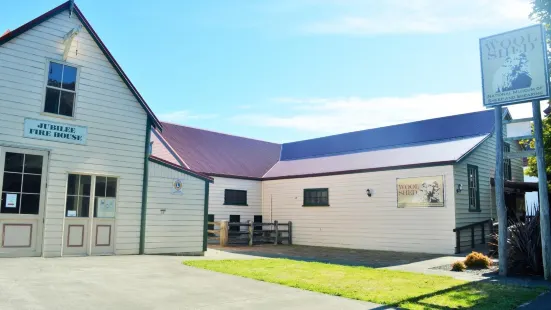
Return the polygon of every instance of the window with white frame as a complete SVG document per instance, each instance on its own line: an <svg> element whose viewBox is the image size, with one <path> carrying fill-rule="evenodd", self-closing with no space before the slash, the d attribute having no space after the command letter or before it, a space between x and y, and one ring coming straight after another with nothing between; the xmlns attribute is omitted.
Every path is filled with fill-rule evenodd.
<svg viewBox="0 0 551 310"><path fill-rule="evenodd" d="M117 178L113 177L69 174L67 184L66 211L65 215L68 217L90 217L90 210L92 200L93 202L93 217L103 217L114 218L115 216L117 185Z"/></svg>
<svg viewBox="0 0 551 310"><path fill-rule="evenodd" d="M473 165L467 165L468 183L469 207L469 211L476 211L474 212L480 211L480 201L479 184L479 180L478 167Z"/></svg>
<svg viewBox="0 0 551 310"><path fill-rule="evenodd" d="M76 92L77 68L63 64L50 61L48 69L48 77L46 85L45 95L44 112L49 113L72 117L74 116Z"/></svg>

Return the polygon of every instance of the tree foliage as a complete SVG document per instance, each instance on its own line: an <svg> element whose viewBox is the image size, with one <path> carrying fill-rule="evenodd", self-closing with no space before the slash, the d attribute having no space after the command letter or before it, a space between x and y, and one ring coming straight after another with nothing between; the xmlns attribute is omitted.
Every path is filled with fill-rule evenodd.
<svg viewBox="0 0 551 310"><path fill-rule="evenodd" d="M546 117L542 120L543 130L544 154L546 165L546 173L548 177L548 182L551 181L551 117ZM538 177L536 157L528 157L528 165L526 171L525 170L526 175ZM535 143L534 138L530 140L521 141L521 145L524 145L527 149L528 145L531 149L535 149Z"/></svg>
<svg viewBox="0 0 551 310"><path fill-rule="evenodd" d="M548 51L551 44L549 38L551 38L551 0L532 0L532 11L529 17L532 19L543 24L546 28ZM543 119L543 130L544 150L546 165L546 173L548 177L548 181L551 181L551 117L548 116ZM536 157L528 157L528 166L525 173L530 176L538 176L537 169ZM521 144L528 145L533 149L535 148L535 143L533 139L526 141L521 141ZM551 63L547 65L551 68Z"/></svg>

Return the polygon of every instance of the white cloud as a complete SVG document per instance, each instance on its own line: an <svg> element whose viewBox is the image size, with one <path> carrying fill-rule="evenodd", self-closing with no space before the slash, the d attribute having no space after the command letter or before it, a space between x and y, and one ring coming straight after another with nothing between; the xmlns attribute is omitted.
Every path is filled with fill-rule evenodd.
<svg viewBox="0 0 551 310"><path fill-rule="evenodd" d="M275 104L282 105L275 110L284 111L291 111L294 115L287 116L263 114L250 114L235 116L232 120L236 122L265 127L284 128L310 132L318 134L334 134L385 126L426 119L484 110L482 103L482 95L478 92L468 92L466 93L424 94L406 97L360 98L356 97L340 98L278 98L274 100ZM524 104L509 107L514 118L527 117L531 116L531 109L529 104ZM542 103L542 108L547 105Z"/></svg>
<svg viewBox="0 0 551 310"><path fill-rule="evenodd" d="M215 114L195 114L189 111L185 110L179 110L181 111L176 111L160 114L158 116L160 120L168 122L179 123L185 123L194 120L201 120L217 118L219 116Z"/></svg>
<svg viewBox="0 0 551 310"><path fill-rule="evenodd" d="M338 16L304 25L303 30L308 33L329 34L342 34L363 35L417 33L442 33L463 30L505 26L509 27L522 26L530 23L528 16L531 11L530 0L395 0L366 0L362 1L343 1L333 3Z"/></svg>

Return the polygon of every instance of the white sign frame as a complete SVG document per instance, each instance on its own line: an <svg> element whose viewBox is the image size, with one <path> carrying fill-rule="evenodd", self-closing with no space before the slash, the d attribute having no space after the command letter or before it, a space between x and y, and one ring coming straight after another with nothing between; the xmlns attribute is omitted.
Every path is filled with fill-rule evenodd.
<svg viewBox="0 0 551 310"><path fill-rule="evenodd" d="M444 175L435 175L431 176L407 177L396 178L396 195L397 206L399 209L422 208L446 208L446 179ZM415 182L417 185L428 181L435 181L440 183L438 187L439 197L439 201L435 202L421 201L417 202L411 201L405 201L406 197L405 196L401 202L400 198L401 197L400 190L400 185L404 185L403 182L408 183Z"/></svg>
<svg viewBox="0 0 551 310"><path fill-rule="evenodd" d="M483 105L487 108L499 106L523 103L535 100L542 100L550 97L547 47L545 30L542 24L534 25L490 36L479 39L479 48L481 67ZM524 33L537 28L539 31L539 40L541 47L541 51L536 47L531 51L529 56L524 56L526 63L531 62L531 65L527 65L528 68L539 68L540 65L543 69L543 74L533 75L527 70L530 75L530 86L523 88L512 89L506 91L511 93L501 100L497 99L493 102L488 102L490 96L497 94L501 92L494 89L489 90L485 82L491 79L489 75L493 73L492 81L490 85L495 85L499 71L488 72L490 65L488 65L489 60L485 60L483 48L485 43L490 40L500 37L509 38L517 34ZM525 89L532 87L534 80L538 83L533 91L526 91ZM500 67L506 67L505 61ZM542 86L544 93L540 94ZM518 51L517 53L510 55L519 55ZM517 93L522 90L521 94Z"/></svg>
<svg viewBox="0 0 551 310"><path fill-rule="evenodd" d="M115 218L116 216L116 198L112 197L98 197L97 206L97 211L96 218Z"/></svg>
<svg viewBox="0 0 551 310"><path fill-rule="evenodd" d="M24 137L27 138L52 141L56 142L82 145L86 145L87 141L87 136L88 132L87 127L69 124L59 123L46 120L35 119L29 118L25 118L24 123ZM75 135L83 137L81 140L75 139L71 139L55 136L60 134L71 135ZM41 124L46 124L51 127L56 126L63 130L45 129L37 127ZM45 135L36 133L37 130L41 130L49 135Z"/></svg>
<svg viewBox="0 0 551 310"><path fill-rule="evenodd" d="M7 193L6 195L5 204L5 208L9 208L13 209L14 208L18 208L18 202L17 204L18 198L18 194L11 193Z"/></svg>
<svg viewBox="0 0 551 310"><path fill-rule="evenodd" d="M172 183L171 194L176 195L183 195L183 190L184 182L183 180L179 178L175 178Z"/></svg>

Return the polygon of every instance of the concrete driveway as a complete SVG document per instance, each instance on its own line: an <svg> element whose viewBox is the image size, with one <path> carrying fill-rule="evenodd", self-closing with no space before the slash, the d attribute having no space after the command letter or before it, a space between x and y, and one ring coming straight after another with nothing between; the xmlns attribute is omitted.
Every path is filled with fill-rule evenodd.
<svg viewBox="0 0 551 310"><path fill-rule="evenodd" d="M23 309L164 309L321 309L385 309L376 305L287 287L188 267L181 264L183 257L167 256L108 256L98 257L52 258L48 259L34 258L0 259L0 310Z"/></svg>

